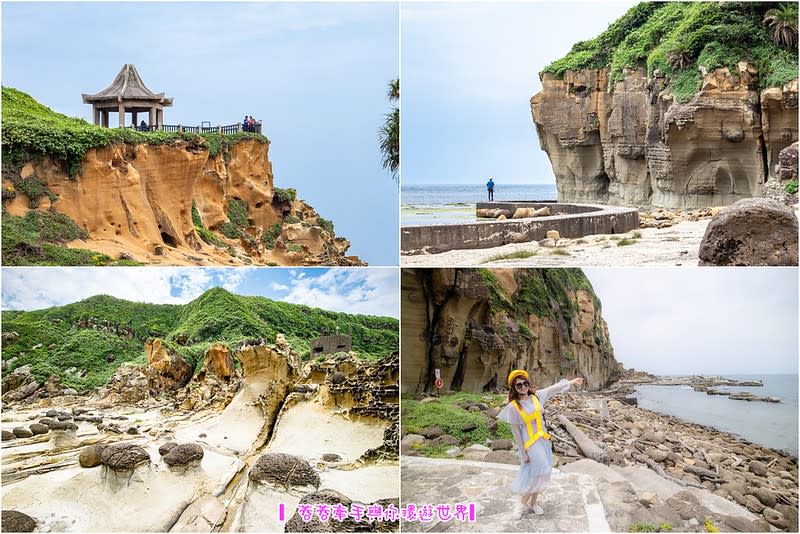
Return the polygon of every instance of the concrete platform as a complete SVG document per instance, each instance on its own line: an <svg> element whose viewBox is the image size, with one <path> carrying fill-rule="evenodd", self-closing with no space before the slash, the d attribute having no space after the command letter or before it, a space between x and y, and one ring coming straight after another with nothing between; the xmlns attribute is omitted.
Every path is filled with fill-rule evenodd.
<svg viewBox="0 0 800 534"><path fill-rule="evenodd" d="M428 253L435 254L456 249L470 249L491 248L511 243L522 243L543 240L548 230L557 230L563 238L578 238L588 235L624 233L639 228L639 211L635 208L582 204L566 204L550 202L500 202L478 203L475 209L490 208L507 209L513 213L518 207L539 208L548 206L558 214L550 216L499 221L488 219L466 224L415 226L401 227L401 252L408 254Z"/></svg>
<svg viewBox="0 0 800 534"><path fill-rule="evenodd" d="M514 506L520 497L511 493L509 488L519 470L519 466L461 460L449 460L404 456L401 460L401 505L413 503L419 506L426 504L476 504L477 516L474 523L456 521L444 522L434 521L427 523L402 521L401 528L402 532L610 532L603 505L591 476L578 473L567 473L554 469L550 485L541 494L538 501L545 513L541 516L526 514L520 520L513 517Z"/></svg>

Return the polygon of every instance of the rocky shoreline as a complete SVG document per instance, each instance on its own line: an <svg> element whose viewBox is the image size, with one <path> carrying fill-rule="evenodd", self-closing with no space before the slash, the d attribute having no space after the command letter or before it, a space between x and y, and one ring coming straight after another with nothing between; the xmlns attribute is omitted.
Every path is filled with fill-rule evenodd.
<svg viewBox="0 0 800 534"><path fill-rule="evenodd" d="M60 395L40 387L20 401L4 395L2 426L2 467L3 531L63 531L67 532L118 531L305 531L336 530L341 523L318 524L298 515L301 503L318 498L330 505L397 507L399 476L397 462L398 412L396 379L399 365L397 352L375 361L361 359L351 352L303 363L280 334L277 345L245 344L235 350L243 366L227 379L221 376L212 350L201 375L175 393L153 396L148 391L157 375L146 367L124 366L93 396ZM369 530L397 530L396 520L370 525ZM278 517L278 503L285 508L285 517Z"/></svg>
<svg viewBox="0 0 800 534"><path fill-rule="evenodd" d="M798 527L798 469L797 458L785 452L749 442L723 431L660 414L621 402L612 396L620 393L617 389L611 396L604 393L572 392L556 396L545 410L549 430L552 436L556 466L560 468L587 456L567 430L562 417L577 427L602 453L596 460L611 466L646 466L669 481L688 488L695 488L723 498L756 515L759 522L747 526L747 530L756 531L774 529L796 532ZM445 453L446 457L517 465L518 461L513 442L506 439L496 439L462 448L457 440L432 427L421 430L418 434L405 434L400 442L403 455L420 455L420 445L453 444ZM495 417L504 401L499 395L484 395L481 403L471 403L463 407L469 411L481 410L487 417L487 427L496 435ZM653 498L639 499L642 506L652 512L658 509L658 500L653 492ZM729 525L724 518L718 518L721 523ZM687 522L682 528L693 530ZM668 506L674 508L679 505L673 502Z"/></svg>

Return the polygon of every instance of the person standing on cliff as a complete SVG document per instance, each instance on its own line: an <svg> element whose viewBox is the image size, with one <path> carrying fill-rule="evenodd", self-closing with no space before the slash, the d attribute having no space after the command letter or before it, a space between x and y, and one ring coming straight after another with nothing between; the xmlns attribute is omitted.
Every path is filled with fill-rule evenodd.
<svg viewBox="0 0 800 534"><path fill-rule="evenodd" d="M486 185L488 193L488 199L489 201L493 201L494 189L494 183L492 177L490 176L488 181Z"/></svg>
<svg viewBox="0 0 800 534"><path fill-rule="evenodd" d="M518 519L531 510L535 515L541 515L545 512L536 502L540 492L549 483L552 469L552 448L549 435L544 425L543 406L553 395L567 391L571 385L583 385L583 378L576 378L572 380L563 379L554 385L532 392L528 372L519 368L510 373L508 379L509 388L508 403L496 417L510 424L520 460L520 470L511 488L513 493L521 494L521 500L515 507L514 517Z"/></svg>

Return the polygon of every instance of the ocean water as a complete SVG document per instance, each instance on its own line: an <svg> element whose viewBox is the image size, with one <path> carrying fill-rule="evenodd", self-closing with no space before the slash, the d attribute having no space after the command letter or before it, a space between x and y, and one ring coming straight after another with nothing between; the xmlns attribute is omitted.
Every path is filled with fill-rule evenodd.
<svg viewBox="0 0 800 534"><path fill-rule="evenodd" d="M457 184L442 184L440 185L403 185L401 189L401 226L466 223L475 221L475 203L489 200L484 184L461 185ZM509 184L495 183L494 201L554 201L558 198L555 184Z"/></svg>
<svg viewBox="0 0 800 534"><path fill-rule="evenodd" d="M746 387L734 386L715 388L735 392L749 392L762 397L772 396L781 399L781 403L732 400L724 396L717 396L695 391L689 386L659 386L645 385L637 386L635 396L642 408L677 417L683 420L708 426L731 433L758 444L787 451L797 457L798 453L798 375L724 375L725 378L741 380L762 380L764 387Z"/></svg>

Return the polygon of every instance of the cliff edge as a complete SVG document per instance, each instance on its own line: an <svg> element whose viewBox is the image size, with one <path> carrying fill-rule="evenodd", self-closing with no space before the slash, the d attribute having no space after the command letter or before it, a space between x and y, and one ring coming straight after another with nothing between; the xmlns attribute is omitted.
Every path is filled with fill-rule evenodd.
<svg viewBox="0 0 800 534"><path fill-rule="evenodd" d="M559 202L598 202L618 205L688 209L727 205L743 198L764 196L767 181L785 182L778 170L780 152L798 140L798 107L797 48L784 48L770 41L769 29L761 22L771 5L705 2L640 3L596 39L576 44L568 56L548 65L540 75L543 90L530 99L531 112L542 149L547 153L555 173Z"/></svg>
<svg viewBox="0 0 800 534"><path fill-rule="evenodd" d="M345 255L350 241L335 235L332 222L321 217L312 207L297 198L296 190L275 188L268 139L257 134L169 134L164 132L142 133L121 129L105 129L55 114L23 93L3 87L3 261L5 265L44 264L82 264L87 256L94 265L121 261L177 265L366 265L358 257ZM49 242L43 234L38 243L23 232L57 224L70 228ZM80 256L72 248L88 253ZM64 245L71 250L57 250Z"/></svg>

